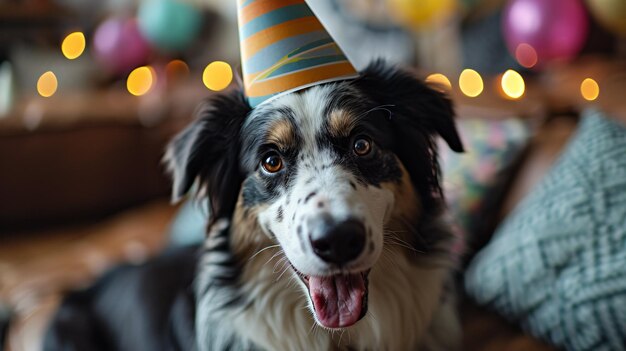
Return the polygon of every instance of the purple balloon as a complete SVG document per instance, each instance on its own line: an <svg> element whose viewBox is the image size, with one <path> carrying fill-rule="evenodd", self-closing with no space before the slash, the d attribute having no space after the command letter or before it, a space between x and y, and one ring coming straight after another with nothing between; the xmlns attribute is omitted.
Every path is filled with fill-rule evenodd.
<svg viewBox="0 0 626 351"><path fill-rule="evenodd" d="M128 73L133 69L147 62L151 51L148 43L142 36L139 30L135 19L115 18L111 18L102 23L97 29L94 36L93 48L96 59L110 71L116 74Z"/></svg>
<svg viewBox="0 0 626 351"><path fill-rule="evenodd" d="M583 5L580 0L510 0L504 10L502 21L505 40L510 51L514 56L518 45L525 43L535 48L539 64L556 59L570 59L576 56L583 47L588 35L588 18Z"/></svg>

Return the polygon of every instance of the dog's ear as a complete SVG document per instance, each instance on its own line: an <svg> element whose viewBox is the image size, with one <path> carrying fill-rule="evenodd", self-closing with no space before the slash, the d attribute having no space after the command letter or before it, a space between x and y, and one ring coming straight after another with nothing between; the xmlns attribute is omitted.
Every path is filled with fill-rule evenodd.
<svg viewBox="0 0 626 351"><path fill-rule="evenodd" d="M441 136L452 150L463 153L463 146L456 129L452 104L444 94L430 88L413 74L404 70L388 66L379 61L372 64L361 73L354 83L367 97L379 106L384 106L390 113L389 119L394 135L394 141L393 150L410 174L413 183L419 193L425 211L437 211L439 199L443 197L440 181L440 170L437 158L436 135Z"/></svg>
<svg viewBox="0 0 626 351"><path fill-rule="evenodd" d="M243 122L251 109L241 91L232 91L227 93L216 95L210 98L201 105L196 114L196 119L173 139L167 147L164 160L173 178L173 188L172 197L173 201L177 201L188 192L193 185L197 183L198 189L208 193L212 220L230 215L234 209L243 177L240 171L238 158L239 154L240 132Z"/></svg>
<svg viewBox="0 0 626 351"><path fill-rule="evenodd" d="M449 98L444 94L429 87L410 72L388 65L381 61L376 61L365 69L355 83L372 99L382 105L388 105L393 114L392 118L402 119L401 123L406 127L414 127L431 135L438 134L444 139L451 149L457 152L463 152L463 146L455 127L453 106Z"/></svg>

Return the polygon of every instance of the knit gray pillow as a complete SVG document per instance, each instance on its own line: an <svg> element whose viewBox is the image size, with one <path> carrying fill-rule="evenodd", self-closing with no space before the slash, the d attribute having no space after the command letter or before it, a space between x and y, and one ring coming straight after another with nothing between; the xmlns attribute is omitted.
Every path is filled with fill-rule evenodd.
<svg viewBox="0 0 626 351"><path fill-rule="evenodd" d="M570 350L626 350L626 126L603 117L598 111L586 111L578 131L553 167L540 184L516 209L497 230L491 242L473 260L465 276L465 286L468 294L480 304L493 308L534 335L555 345Z"/></svg>

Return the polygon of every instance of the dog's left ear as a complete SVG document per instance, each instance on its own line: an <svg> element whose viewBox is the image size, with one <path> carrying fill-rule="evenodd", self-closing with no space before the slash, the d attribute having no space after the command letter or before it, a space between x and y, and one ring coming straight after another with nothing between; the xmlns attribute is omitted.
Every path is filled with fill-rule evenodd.
<svg viewBox="0 0 626 351"><path fill-rule="evenodd" d="M239 191L243 178L239 167L240 135L241 128L246 117L251 110L241 91L233 91L213 96L203 103L196 114L196 120L174 138L170 143L167 148L164 160L173 178L172 200L177 201L188 192L193 185L197 184L200 191L206 191L209 198L211 221L224 217L230 217L235 207Z"/></svg>
<svg viewBox="0 0 626 351"><path fill-rule="evenodd" d="M429 87L410 72L387 65L381 61L377 61L367 67L355 82L357 86L376 102L382 105L388 105L393 114L392 118L402 118L401 124L408 128L414 127L432 136L437 133L444 139L451 149L457 152L464 152L463 146L454 123L454 113L451 101L446 95Z"/></svg>
<svg viewBox="0 0 626 351"><path fill-rule="evenodd" d="M440 174L435 136L439 135L444 139L452 150L463 153L463 146L456 129L454 121L454 114L451 102L444 94L430 88L413 74L395 67L388 66L379 61L371 65L363 71L353 84L372 101L390 112L390 122L394 135L394 141L393 150L407 170L420 196L424 211L438 211L444 194L441 187Z"/></svg>

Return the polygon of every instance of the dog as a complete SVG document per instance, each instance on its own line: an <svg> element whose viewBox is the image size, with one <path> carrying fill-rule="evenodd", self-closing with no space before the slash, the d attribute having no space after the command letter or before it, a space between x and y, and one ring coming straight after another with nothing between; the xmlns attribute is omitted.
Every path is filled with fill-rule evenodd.
<svg viewBox="0 0 626 351"><path fill-rule="evenodd" d="M354 80L328 83L283 95L252 109L239 89L213 96L199 110L199 117L168 145L165 160L173 177L173 197L176 201L196 187L200 198L209 202L210 214L206 239L202 246L173 249L142 265L117 268L88 290L69 294L54 318L46 336L45 350L452 350L460 348L461 333L450 283L455 260L451 249L455 239L443 217L445 212L435 140L441 136L452 150L462 153L463 147L456 130L452 104L444 94L425 85L410 72L375 61Z"/></svg>

